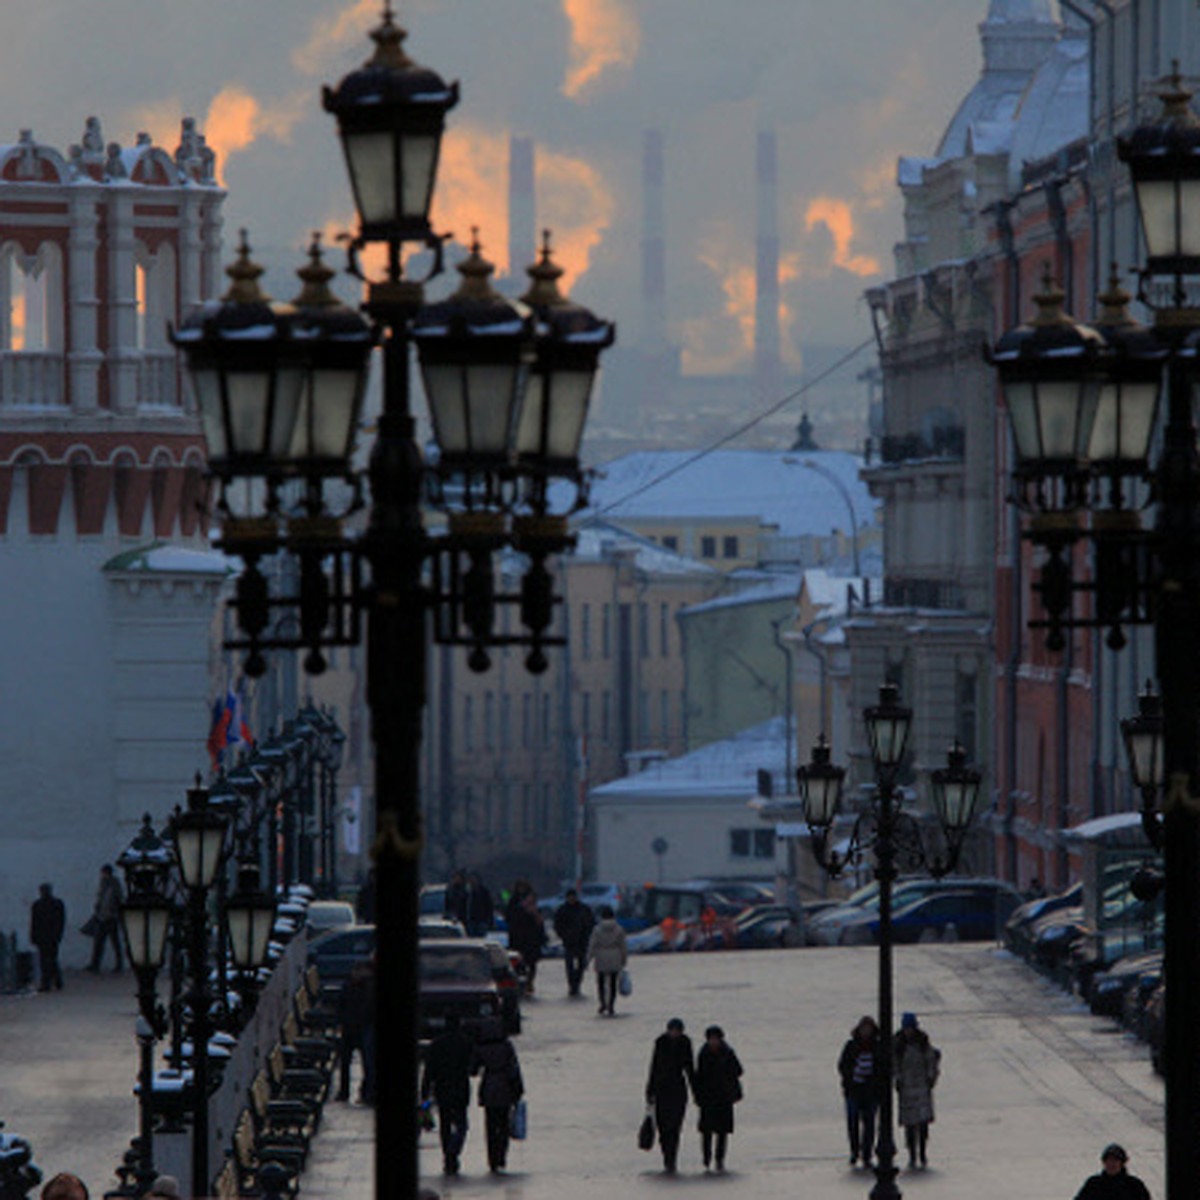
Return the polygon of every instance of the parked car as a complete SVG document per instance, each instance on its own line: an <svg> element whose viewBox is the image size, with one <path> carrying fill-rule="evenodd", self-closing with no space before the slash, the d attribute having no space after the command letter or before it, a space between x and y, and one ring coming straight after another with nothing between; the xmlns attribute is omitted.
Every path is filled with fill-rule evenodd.
<svg viewBox="0 0 1200 1200"><path fill-rule="evenodd" d="M644 925L658 925L669 918L686 926L698 922L705 910L710 909L719 917L735 917L744 906L729 903L718 896L712 888L688 883L648 885L635 901L634 910Z"/></svg>
<svg viewBox="0 0 1200 1200"><path fill-rule="evenodd" d="M1010 885L998 880L961 881L963 886L907 897L907 902L893 909L892 919L893 939L897 944L954 937L958 940L987 940L997 937L1004 922L1021 900L1020 893ZM880 916L877 911L865 911L859 921L842 928L843 942L850 944L878 941Z"/></svg>
<svg viewBox="0 0 1200 1200"><path fill-rule="evenodd" d="M442 884L424 885L420 890L419 903L419 912L421 916L429 916L442 917L445 912L445 899L446 885Z"/></svg>
<svg viewBox="0 0 1200 1200"><path fill-rule="evenodd" d="M418 936L422 939L446 939L463 938L467 936L465 928L459 921L445 918L420 916L418 922Z"/></svg>
<svg viewBox="0 0 1200 1200"><path fill-rule="evenodd" d="M802 946L806 944L803 913L797 914L785 906L773 905L754 905L743 912L732 924L732 947L738 949L752 949Z"/></svg>
<svg viewBox="0 0 1200 1200"><path fill-rule="evenodd" d="M484 940L489 952L493 977L500 995L502 1012L506 1032L513 1035L520 1034L522 1027L520 1000L524 990L524 963L519 952L511 950L490 938Z"/></svg>
<svg viewBox="0 0 1200 1200"><path fill-rule="evenodd" d="M365 924L329 931L319 936L309 943L307 959L308 963L317 967L323 989L331 991L340 990L355 964L370 958L375 948L375 926Z"/></svg>
<svg viewBox="0 0 1200 1200"><path fill-rule="evenodd" d="M1107 969L1097 974L1093 980L1088 999L1090 1010L1097 1015L1105 1015L1124 1020L1126 1013L1126 997L1130 988L1136 987L1140 977L1155 966L1161 968L1162 951L1152 951L1146 953L1130 955L1118 960Z"/></svg>
<svg viewBox="0 0 1200 1200"><path fill-rule="evenodd" d="M877 917L879 901L879 884L873 881L851 894L843 904L816 916L811 923L809 937L815 945L844 945L871 940L868 929L870 920ZM949 878L940 880L929 877L909 877L897 881L892 888L892 907L894 912L904 905L923 896L971 884L976 880Z"/></svg>
<svg viewBox="0 0 1200 1200"><path fill-rule="evenodd" d="M431 940L419 942L418 953L420 1018L419 1035L423 1040L435 1037L445 1029L447 1015L455 1013L465 1029L477 1028L479 1022L494 1017L503 1018L503 1003L494 974L492 951L486 941L479 939L452 939L443 941Z"/></svg>
<svg viewBox="0 0 1200 1200"><path fill-rule="evenodd" d="M357 922L353 905L347 902L331 900L317 900L310 903L307 908L305 921L307 933L310 938L331 929L353 925Z"/></svg>
<svg viewBox="0 0 1200 1200"><path fill-rule="evenodd" d="M1024 957L1029 957L1033 947L1032 929L1036 921L1064 908L1081 906L1084 887L1080 881L1062 892L1028 901L1018 906L1005 924L1004 939L1007 949Z"/></svg>

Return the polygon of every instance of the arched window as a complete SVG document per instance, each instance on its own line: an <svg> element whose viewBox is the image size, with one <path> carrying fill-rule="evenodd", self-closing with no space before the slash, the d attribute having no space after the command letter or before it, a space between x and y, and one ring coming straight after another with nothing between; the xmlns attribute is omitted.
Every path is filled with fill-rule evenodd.
<svg viewBox="0 0 1200 1200"><path fill-rule="evenodd" d="M33 255L12 240L0 245L0 403L13 406L59 406L65 401L63 354L62 254L56 243L43 241Z"/></svg>
<svg viewBox="0 0 1200 1200"><path fill-rule="evenodd" d="M158 407L177 407L179 402L178 377L176 359L169 342L168 325L177 319L176 293L177 285L177 262L173 246L163 241L153 253L140 241L135 250L136 326L137 347L142 353L139 376L139 405Z"/></svg>

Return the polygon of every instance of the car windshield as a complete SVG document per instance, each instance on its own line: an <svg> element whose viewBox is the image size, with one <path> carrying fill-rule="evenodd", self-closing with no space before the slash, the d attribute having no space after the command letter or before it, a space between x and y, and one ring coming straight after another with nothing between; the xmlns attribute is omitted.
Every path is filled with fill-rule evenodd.
<svg viewBox="0 0 1200 1200"><path fill-rule="evenodd" d="M479 947L438 947L422 946L420 952L420 977L423 982L441 983L454 982L477 983L488 982L491 978L490 958L486 950Z"/></svg>

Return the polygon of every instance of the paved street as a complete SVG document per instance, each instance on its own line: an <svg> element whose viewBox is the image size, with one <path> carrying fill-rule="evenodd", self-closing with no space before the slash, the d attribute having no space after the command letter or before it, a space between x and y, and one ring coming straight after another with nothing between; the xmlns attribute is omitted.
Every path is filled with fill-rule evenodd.
<svg viewBox="0 0 1200 1200"><path fill-rule="evenodd" d="M599 1019L590 1001L567 1001L559 962L545 963L518 1047L527 1081L531 1138L514 1146L507 1177L486 1174L481 1113L474 1110L462 1178L442 1182L436 1134L425 1138L423 1164L430 1182L458 1200L500 1196L536 1200L657 1196L688 1185L735 1189L742 1197L865 1197L872 1177L849 1170L834 1062L852 1021L874 1007L875 951L865 948L649 957L632 962L636 991L615 1019ZM1121 1140L1155 1196L1162 1197L1161 1085L1150 1069L1145 1049L1000 952L966 945L897 950L897 1010L915 1009L945 1055L927 1172L899 1177L905 1194L925 1200L1010 1200L1013 1195L1071 1200L1105 1141ZM62 995L0 997L0 1119L31 1140L44 1171L77 1170L97 1197L113 1183L111 1169L135 1128L132 980L75 975ZM739 1106L726 1177L702 1175L693 1113L688 1119L679 1177L661 1177L659 1156L638 1152L635 1143L650 1044L669 1016L679 1014L696 1040L707 1023L721 1023L746 1067L746 1101ZM330 1103L302 1194L317 1200L368 1200L374 1114L367 1108Z"/></svg>

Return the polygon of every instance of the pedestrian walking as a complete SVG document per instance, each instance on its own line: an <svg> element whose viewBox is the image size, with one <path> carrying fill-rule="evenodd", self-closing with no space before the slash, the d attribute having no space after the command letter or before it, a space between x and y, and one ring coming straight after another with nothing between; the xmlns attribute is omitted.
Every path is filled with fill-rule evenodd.
<svg viewBox="0 0 1200 1200"><path fill-rule="evenodd" d="M63 980L59 959L59 948L64 933L66 920L65 905L61 899L53 895L52 885L47 882L39 885L39 896L31 906L29 942L37 949L39 958L39 991L45 992L54 988L59 990L63 989Z"/></svg>
<svg viewBox="0 0 1200 1200"><path fill-rule="evenodd" d="M481 1076L478 1091L478 1103L484 1108L489 1170L495 1174L503 1172L506 1167L512 1109L524 1094L523 1080L515 1048L505 1033L500 1018L490 1018L484 1022L472 1052L470 1074Z"/></svg>
<svg viewBox="0 0 1200 1200"><path fill-rule="evenodd" d="M724 1172L728 1140L734 1129L734 1105L742 1099L743 1091L740 1079L744 1071L736 1054L726 1041L721 1027L712 1024L705 1032L705 1041L697 1055L694 1084L695 1098L700 1111L698 1127L701 1134L703 1163L706 1171L714 1164L717 1172Z"/></svg>
<svg viewBox="0 0 1200 1200"><path fill-rule="evenodd" d="M459 1174L461 1157L467 1134L473 1042L461 1028L458 1013L447 1013L445 1031L432 1041L426 1054L420 1093L423 1101L433 1100L436 1104L445 1175L451 1176Z"/></svg>
<svg viewBox="0 0 1200 1200"><path fill-rule="evenodd" d="M849 1161L853 1167L860 1156L865 1167L870 1167L874 1151L876 1114L879 1101L879 1058L880 1050L879 1027L871 1016L863 1016L854 1028L839 1057L838 1068L845 1105L849 1143Z"/></svg>
<svg viewBox="0 0 1200 1200"><path fill-rule="evenodd" d="M916 1015L906 1011L902 1016L901 1027L893 1042L893 1070L898 1099L898 1119L904 1130L910 1169L927 1166L927 1149L929 1126L934 1121L933 1090L939 1076L941 1052L932 1045L926 1032L920 1028Z"/></svg>
<svg viewBox="0 0 1200 1200"><path fill-rule="evenodd" d="M537 967L541 957L545 937L543 916L537 907L536 893L527 880L516 880L506 908L509 946L520 953L525 965L525 989L528 994L534 994Z"/></svg>
<svg viewBox="0 0 1200 1200"><path fill-rule="evenodd" d="M1128 1156L1122 1146L1112 1142L1101 1152L1102 1171L1090 1177L1077 1194L1076 1200L1150 1200L1150 1194L1144 1183L1137 1177L1129 1174L1127 1170Z"/></svg>
<svg viewBox="0 0 1200 1200"><path fill-rule="evenodd" d="M91 959L87 970L93 973L99 972L105 944L111 940L115 961L114 971L119 972L124 968L119 933L119 920L121 907L124 897L120 881L116 878L111 864L104 864L101 868L98 888L92 916L93 928L93 947Z"/></svg>
<svg viewBox="0 0 1200 1200"><path fill-rule="evenodd" d="M373 961L367 960L354 965L339 997L339 1016L341 1033L339 1052L339 1085L336 1100L348 1101L350 1094L350 1074L354 1051L358 1050L362 1064L362 1078L359 1097L363 1103L373 1104L375 1091L374 1064L375 970Z"/></svg>
<svg viewBox="0 0 1200 1200"><path fill-rule="evenodd" d="M695 1071L691 1041L686 1034L683 1020L677 1017L668 1020L665 1032L659 1035L654 1044L645 1093L647 1104L653 1105L658 1136L665 1172L672 1175L676 1173L680 1137L690 1090L695 1093Z"/></svg>
<svg viewBox="0 0 1200 1200"><path fill-rule="evenodd" d="M355 901L355 914L358 922L364 924L373 924L375 920L376 894L376 875L375 868L371 867L368 871L365 880L359 889Z"/></svg>
<svg viewBox="0 0 1200 1200"><path fill-rule="evenodd" d="M465 873L461 870L454 870L445 889L443 900L443 914L447 919L457 921L466 928L467 922L467 887Z"/></svg>
<svg viewBox="0 0 1200 1200"><path fill-rule="evenodd" d="M590 907L581 902L575 889L568 889L563 902L556 911L553 920L554 929L562 943L569 996L578 998L583 976L586 968L589 942L595 923L595 917Z"/></svg>
<svg viewBox="0 0 1200 1200"><path fill-rule="evenodd" d="M600 908L600 919L591 932L585 960L595 966L600 1015L615 1015L615 1001L620 973L626 966L628 955L625 930L616 921L614 911L611 906L605 905Z"/></svg>
<svg viewBox="0 0 1200 1200"><path fill-rule="evenodd" d="M477 872L472 872L467 875L466 890L466 924L469 935L473 937L484 937L491 929L494 921L494 905L490 892Z"/></svg>

